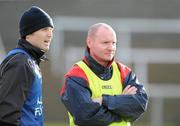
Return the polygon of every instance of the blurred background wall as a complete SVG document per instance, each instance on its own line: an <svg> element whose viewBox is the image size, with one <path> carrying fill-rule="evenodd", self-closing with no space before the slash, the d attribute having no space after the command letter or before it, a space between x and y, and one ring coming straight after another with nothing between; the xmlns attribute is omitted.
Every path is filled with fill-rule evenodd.
<svg viewBox="0 0 180 126"><path fill-rule="evenodd" d="M85 40L88 28L93 24L99 22L104 22L112 26L117 33L118 39L118 46L116 59L131 67L137 75L139 79L145 86L150 97L149 105L147 111L144 115L135 125L140 126L148 125L151 126L179 126L180 120L180 76L180 13L180 0L97 0L20 0L0 0L0 61L9 50L16 46L19 37L18 26L19 20L23 11L33 5L37 5L47 11L53 18L55 24L54 37L52 42L50 51L47 55L50 60L41 64L43 79L43 88L45 108L45 116L46 122L68 122L68 119L66 111L59 98L59 92L64 80L63 75L70 69L72 65L84 55Z"/></svg>

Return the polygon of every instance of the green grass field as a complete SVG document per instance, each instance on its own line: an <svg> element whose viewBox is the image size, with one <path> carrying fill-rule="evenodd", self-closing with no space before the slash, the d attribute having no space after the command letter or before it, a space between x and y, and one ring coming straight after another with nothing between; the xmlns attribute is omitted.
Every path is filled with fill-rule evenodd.
<svg viewBox="0 0 180 126"><path fill-rule="evenodd" d="M66 123L45 123L45 126L68 126L68 124ZM138 123L134 125L132 126L151 126L148 124L142 124ZM177 126L175 124L169 123L167 124L164 125L163 123L163 126Z"/></svg>
<svg viewBox="0 0 180 126"><path fill-rule="evenodd" d="M66 123L45 123L45 126L68 126L68 124Z"/></svg>

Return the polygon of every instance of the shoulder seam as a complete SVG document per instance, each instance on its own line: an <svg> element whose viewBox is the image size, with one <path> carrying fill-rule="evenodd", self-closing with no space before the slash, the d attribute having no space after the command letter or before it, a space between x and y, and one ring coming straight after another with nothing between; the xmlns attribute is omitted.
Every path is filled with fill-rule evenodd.
<svg viewBox="0 0 180 126"><path fill-rule="evenodd" d="M0 72L1 76L2 76L3 71L9 62L15 58L19 53L17 53L13 55L5 64L2 68L1 70L1 74ZM5 60L5 59L4 58L4 60Z"/></svg>
<svg viewBox="0 0 180 126"><path fill-rule="evenodd" d="M1 75L2 75L4 69L7 65L17 54L16 54L10 58L5 64L3 68L2 66ZM4 58L4 60L5 60L5 59Z"/></svg>

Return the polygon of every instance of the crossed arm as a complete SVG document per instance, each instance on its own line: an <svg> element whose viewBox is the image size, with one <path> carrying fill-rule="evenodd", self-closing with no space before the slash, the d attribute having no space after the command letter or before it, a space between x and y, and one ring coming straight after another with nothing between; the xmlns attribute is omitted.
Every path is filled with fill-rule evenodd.
<svg viewBox="0 0 180 126"><path fill-rule="evenodd" d="M122 93L122 95L133 95L137 93L137 88L134 86L129 85L126 87L125 88ZM101 106L102 104L103 97L101 96L102 97L93 98L92 100L95 102L99 103Z"/></svg>
<svg viewBox="0 0 180 126"><path fill-rule="evenodd" d="M107 125L120 120L123 119L130 121L134 121L139 118L146 109L147 105L148 98L143 86L140 84L134 83L137 82L133 79L127 79L129 80L124 87L123 92L121 95L117 95L113 96L109 95L104 95L100 97L93 99L91 97L91 92L87 85L88 85L86 81L81 78L75 77L70 77L66 79L66 86L65 90L62 94L61 99L63 103L69 112L73 115L75 123L79 125L87 124L92 125Z"/></svg>

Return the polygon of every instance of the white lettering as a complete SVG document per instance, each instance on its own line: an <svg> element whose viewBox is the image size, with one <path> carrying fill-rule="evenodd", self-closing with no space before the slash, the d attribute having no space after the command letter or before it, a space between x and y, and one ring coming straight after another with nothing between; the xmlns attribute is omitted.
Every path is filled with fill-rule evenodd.
<svg viewBox="0 0 180 126"><path fill-rule="evenodd" d="M42 97L39 97L37 100L37 106L39 106L35 108L35 116L41 116L43 112L42 99Z"/></svg>

